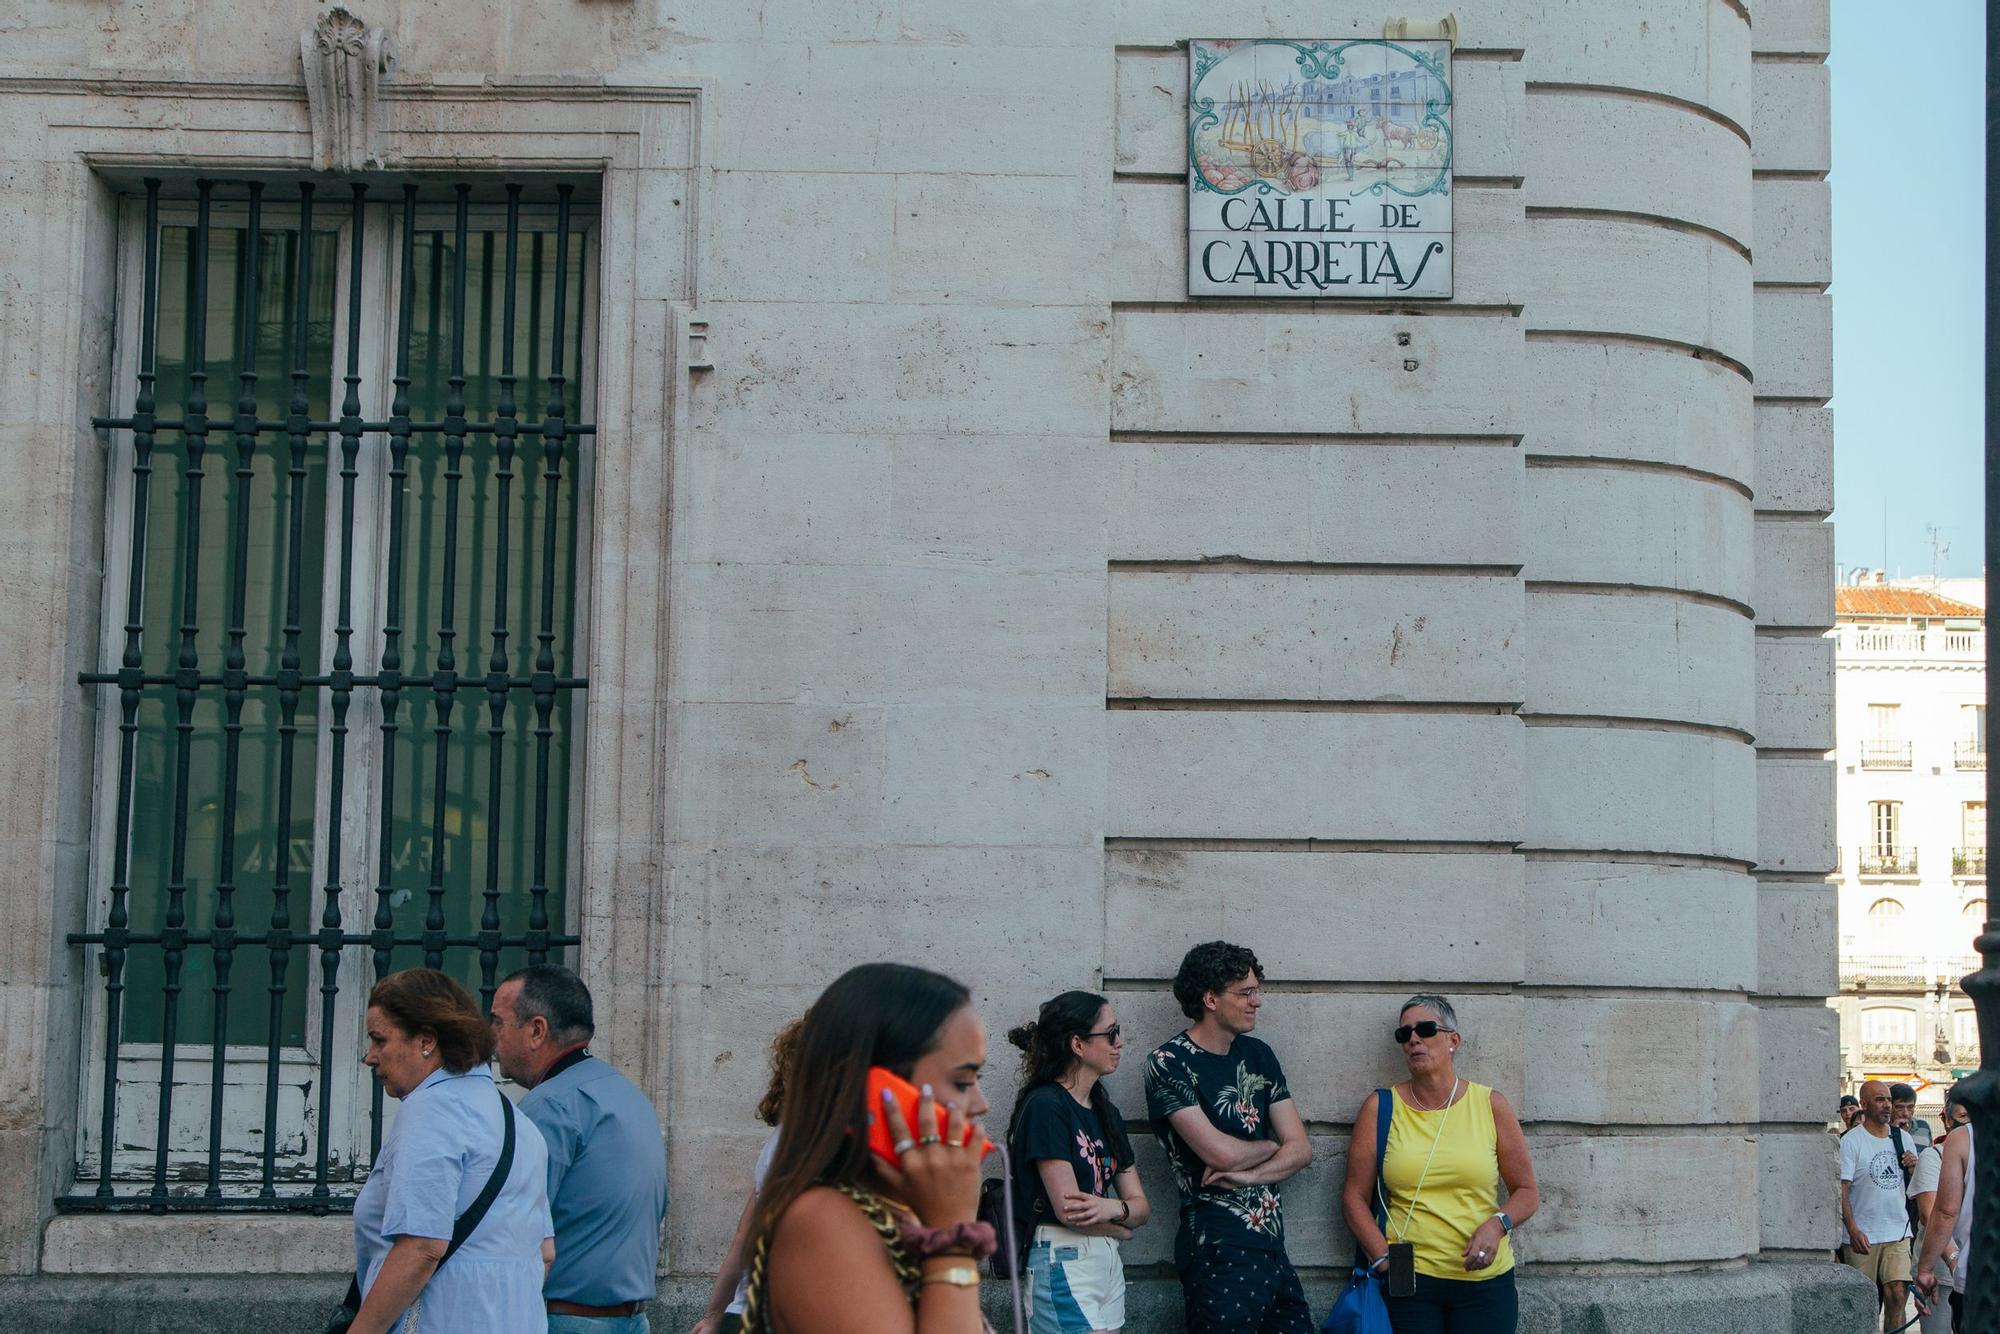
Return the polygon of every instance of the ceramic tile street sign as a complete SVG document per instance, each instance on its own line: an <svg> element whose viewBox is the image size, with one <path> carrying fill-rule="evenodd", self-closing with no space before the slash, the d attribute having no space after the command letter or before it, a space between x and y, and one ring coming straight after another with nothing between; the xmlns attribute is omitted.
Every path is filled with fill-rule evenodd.
<svg viewBox="0 0 2000 1334"><path fill-rule="evenodd" d="M1188 138L1189 214L1188 291L1191 296L1334 298L1449 298L1452 294L1450 42L1436 41L1191 40Z"/></svg>

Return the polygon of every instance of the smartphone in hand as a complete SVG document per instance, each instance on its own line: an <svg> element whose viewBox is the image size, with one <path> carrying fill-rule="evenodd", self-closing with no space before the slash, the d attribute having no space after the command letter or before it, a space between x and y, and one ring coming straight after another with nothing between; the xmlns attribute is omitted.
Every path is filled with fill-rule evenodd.
<svg viewBox="0 0 2000 1334"><path fill-rule="evenodd" d="M919 1088L882 1067L870 1067L867 1089L868 1118L868 1146L873 1153L891 1166L900 1165L900 1156L894 1148L894 1137L884 1113L882 1100L885 1089L892 1093L913 1139L920 1138L933 1128L918 1124ZM991 1140L981 1139L980 1158L994 1150ZM970 1132L968 1128L963 1142L969 1142Z"/></svg>

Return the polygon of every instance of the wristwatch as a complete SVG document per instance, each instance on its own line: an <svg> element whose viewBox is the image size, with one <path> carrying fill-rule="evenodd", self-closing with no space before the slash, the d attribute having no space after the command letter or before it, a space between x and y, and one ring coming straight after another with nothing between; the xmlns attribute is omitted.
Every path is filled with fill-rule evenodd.
<svg viewBox="0 0 2000 1334"><path fill-rule="evenodd" d="M956 1266L924 1273L919 1285L944 1284L960 1288L969 1288L976 1287L980 1281L977 1269L969 1266Z"/></svg>
<svg viewBox="0 0 2000 1334"><path fill-rule="evenodd" d="M1494 1217L1498 1219L1502 1228L1503 1236L1509 1236L1514 1229L1514 1222L1506 1211L1497 1211Z"/></svg>

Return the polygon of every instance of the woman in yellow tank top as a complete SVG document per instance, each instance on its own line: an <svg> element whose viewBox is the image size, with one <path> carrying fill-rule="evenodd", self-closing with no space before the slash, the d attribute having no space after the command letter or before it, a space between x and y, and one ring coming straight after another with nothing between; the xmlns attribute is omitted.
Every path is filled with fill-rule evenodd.
<svg viewBox="0 0 2000 1334"><path fill-rule="evenodd" d="M1453 1007L1444 997L1419 993L1403 1005L1395 1033L1411 1077L1391 1088L1392 1108L1388 1139L1380 1174L1381 1203L1386 1205L1387 1231L1377 1223L1377 1095L1371 1092L1356 1116L1343 1193L1343 1214L1362 1251L1375 1262L1375 1273L1386 1274L1388 1244L1405 1241L1414 1248L1415 1294L1386 1298L1394 1334L1516 1334L1518 1314L1511 1232L1535 1213L1540 1197L1519 1119L1502 1093L1458 1077L1453 1064L1462 1039Z"/></svg>

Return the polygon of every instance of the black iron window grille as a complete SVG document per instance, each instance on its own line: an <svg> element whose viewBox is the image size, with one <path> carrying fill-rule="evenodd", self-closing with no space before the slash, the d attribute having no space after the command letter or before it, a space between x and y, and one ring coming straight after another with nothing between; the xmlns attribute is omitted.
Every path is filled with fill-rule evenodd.
<svg viewBox="0 0 2000 1334"><path fill-rule="evenodd" d="M195 181L183 200L149 179L134 212L121 351L137 387L128 407L94 420L112 448L105 669L80 676L103 693L105 724L93 928L69 939L94 953L103 985L91 1015L75 1190L56 1203L71 1210L345 1209L384 1132L383 1092L360 1064L362 1007L372 979L417 964L451 970L488 1001L503 971L577 943L565 930L574 740L581 725L578 569L594 427L585 418L591 219L568 183L457 185L436 201L406 183L378 201L359 183L322 202L314 185Z"/></svg>

